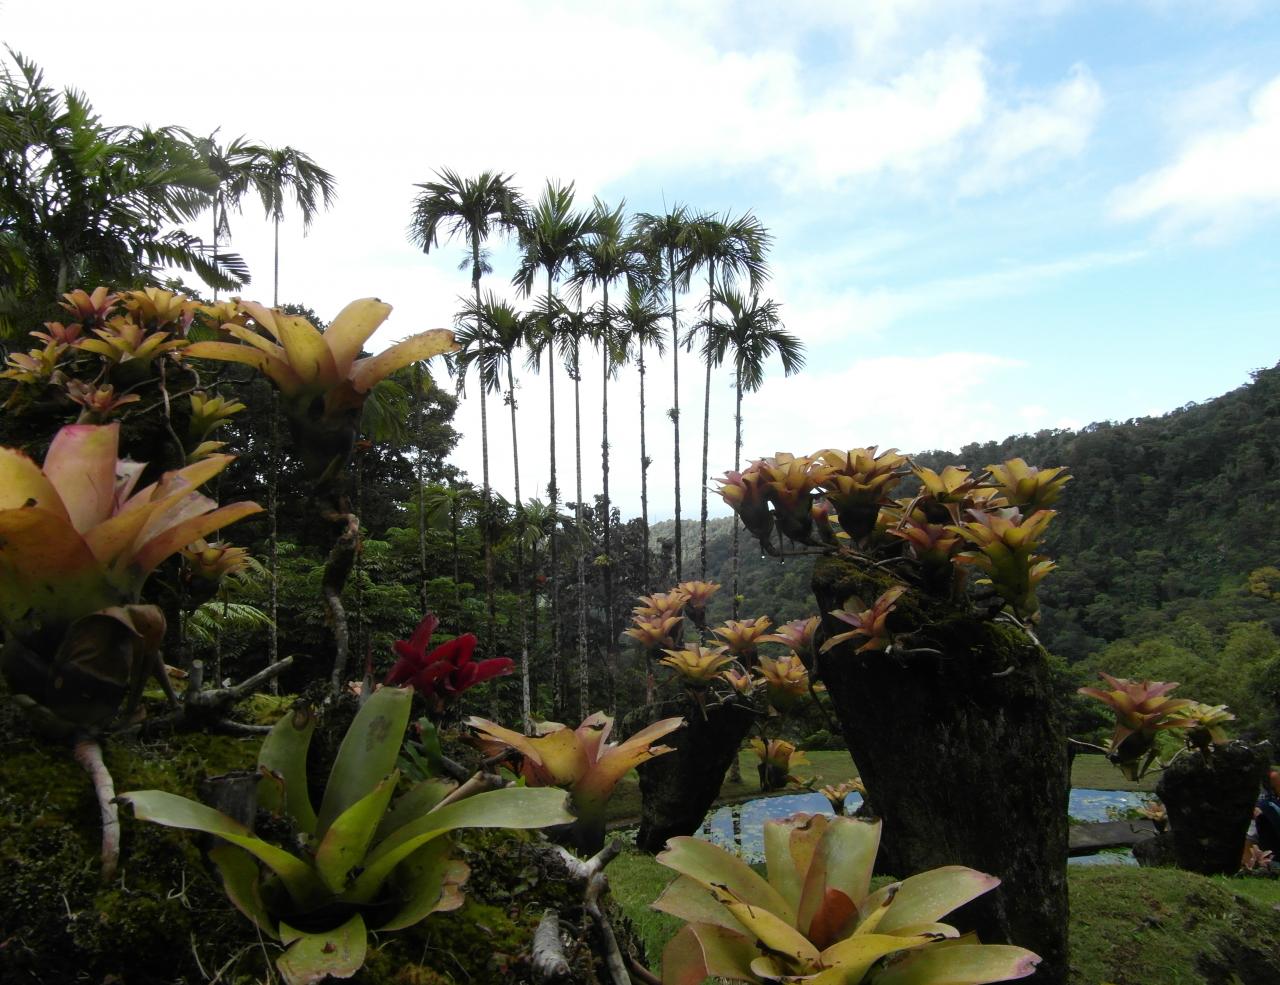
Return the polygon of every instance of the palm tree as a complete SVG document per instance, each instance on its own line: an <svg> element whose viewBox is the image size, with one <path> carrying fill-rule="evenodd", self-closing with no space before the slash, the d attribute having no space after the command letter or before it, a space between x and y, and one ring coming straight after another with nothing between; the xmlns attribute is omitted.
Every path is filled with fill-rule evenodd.
<svg viewBox="0 0 1280 985"><path fill-rule="evenodd" d="M520 477L516 402L513 367L516 349L526 336L527 319L506 303L498 300L490 291L480 307L469 301L458 315L459 321L471 323L459 333L458 340L465 348L459 355L458 365L461 370L473 363L478 364L481 378L482 409L487 374L491 375L490 388L497 390L504 374L508 389L504 398L510 410L515 496L516 527L522 528L524 507L520 492ZM522 607L520 616L521 636L521 670L523 719L526 729L531 723L529 653L526 611ZM517 580L524 579L523 540L517 539ZM468 353L465 339L470 342L472 351ZM488 455L486 438L484 453ZM469 359L460 358L467 352Z"/></svg>
<svg viewBox="0 0 1280 985"><path fill-rule="evenodd" d="M625 235L624 202L611 210L597 198L594 202L590 222L591 227L573 258L574 272L571 281L579 293L584 286L600 290L602 297L592 336L602 354L602 430L603 572L607 650L612 658L617 646L617 628L614 623L611 517L608 406L608 383L626 357L626 347L614 324L609 299L610 286L625 277L629 284L637 284L648 268L632 240Z"/></svg>
<svg viewBox="0 0 1280 985"><path fill-rule="evenodd" d="M675 542L674 546L676 581L683 581L683 559L681 510L680 429L678 351L679 331L677 303L678 289L687 289L690 275L688 262L691 217L685 206L678 204L664 215L641 213L636 216L633 233L639 247L647 253L652 263L660 270L665 264L671 314L672 361L673 371L673 406L668 412L673 425Z"/></svg>
<svg viewBox="0 0 1280 985"><path fill-rule="evenodd" d="M194 272L206 282L230 289L248 281L248 270L235 255L210 256L206 244L180 228L205 211L218 181L193 152L187 132L173 127L149 129L105 126L82 94L69 90L59 93L46 84L40 68L12 51L15 69L0 65L0 338L47 318L53 300L76 285L156 283L155 269L171 265Z"/></svg>
<svg viewBox="0 0 1280 985"><path fill-rule="evenodd" d="M438 245L442 233L446 239L461 238L469 245L471 277L476 310L482 306L480 287L482 274L490 271L484 245L491 235L517 233L523 221L524 204L509 175L486 170L473 178L464 178L453 170L445 169L436 173L437 180L416 185L421 191L415 196L409 230L409 239L427 254ZM483 386L481 391L483 476L482 501L487 605L486 650L493 651L496 616L493 551L491 528L492 499L488 468L486 407ZM482 334L478 321L475 326L477 336Z"/></svg>
<svg viewBox="0 0 1280 985"><path fill-rule="evenodd" d="M330 208L335 197L335 178L317 164L308 154L289 146L275 148L247 144L241 152L253 160L248 181L258 193L267 216L274 223L273 306L278 306L279 256L279 229L285 213L285 198L291 193L302 218L304 234L309 228L321 206L326 209Z"/></svg>
<svg viewBox="0 0 1280 985"><path fill-rule="evenodd" d="M689 269L706 268L708 282L705 324L715 322L715 312L717 275L722 287L730 277L746 275L753 294L768 275L764 255L771 238L764 226L749 212L735 219L727 213L722 217L711 214L700 216L690 225L689 246ZM700 575L704 580L707 576L708 473L710 398L712 362L706 361L701 480L700 557Z"/></svg>
<svg viewBox="0 0 1280 985"><path fill-rule="evenodd" d="M234 207L239 212L241 200L253 183L252 177L255 169L263 167L265 162L260 158L261 148L249 143L243 135L224 145L218 142L216 130L207 136L193 139L191 145L197 157L214 176L218 183L212 195L211 208L213 221L210 254L215 263L219 261L218 246L221 237L230 237L229 210ZM215 281L212 285L214 302L218 299L219 284Z"/></svg>
<svg viewBox="0 0 1280 985"><path fill-rule="evenodd" d="M749 298L736 291L717 291L716 299L726 310L728 318L705 323L703 356L708 365L721 365L727 356L732 358L734 370L735 410L735 438L734 471L740 471L742 438L742 398L744 393L756 392L764 384L764 362L776 353L787 377L797 372L804 366L804 345L799 339L785 330L779 315L779 307L774 300L762 300L754 291ZM733 529L732 566L733 619L738 617L739 560L739 528L735 513Z"/></svg>
<svg viewBox="0 0 1280 985"><path fill-rule="evenodd" d="M641 495L643 534L642 586L643 594L651 592L650 575L650 541L647 490L647 470L651 462L647 455L646 432L645 347L652 347L661 355L666 350L661 324L666 315L658 306L658 299L652 288L636 283L629 286L625 304L619 311L618 316L625 344L629 353L634 353L638 367L640 387L640 416L639 420Z"/></svg>
<svg viewBox="0 0 1280 985"><path fill-rule="evenodd" d="M559 492L557 484L556 453L555 378L552 348L555 330L555 283L569 263L587 227L587 217L573 211L574 193L573 184L563 185L549 180L537 204L528 214L520 233L523 255L513 282L527 296L532 293L539 273L545 273L546 283L545 303L534 331L544 336L542 344L531 346L547 353L550 416L549 420L550 474L548 489L549 506L553 514L558 514ZM559 559L558 538L553 530L551 541L551 583L552 661L558 663L560 658L559 593Z"/></svg>

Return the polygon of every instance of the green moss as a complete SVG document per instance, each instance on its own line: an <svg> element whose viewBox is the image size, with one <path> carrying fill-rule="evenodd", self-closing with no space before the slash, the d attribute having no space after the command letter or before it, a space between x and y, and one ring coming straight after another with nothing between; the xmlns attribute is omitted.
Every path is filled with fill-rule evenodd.
<svg viewBox="0 0 1280 985"><path fill-rule="evenodd" d="M236 705L234 716L237 720L256 725L273 725L293 706L297 699L296 695L284 694L279 695L257 692Z"/></svg>

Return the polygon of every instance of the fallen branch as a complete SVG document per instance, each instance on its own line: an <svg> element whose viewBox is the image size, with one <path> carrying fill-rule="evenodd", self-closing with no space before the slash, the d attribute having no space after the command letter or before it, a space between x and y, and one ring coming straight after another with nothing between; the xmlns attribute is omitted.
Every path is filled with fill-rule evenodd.
<svg viewBox="0 0 1280 985"><path fill-rule="evenodd" d="M99 804L102 823L101 875L104 882L111 880L118 866L120 839L120 829L118 807L116 803L113 779L103 760L102 749L97 739L83 738L75 743L73 755L77 763L89 773Z"/></svg>
<svg viewBox="0 0 1280 985"><path fill-rule="evenodd" d="M564 980L570 975L570 967L565 955L560 935L560 924L558 912L553 908L548 908L544 913L533 937L532 952L532 970L535 982L543 985Z"/></svg>

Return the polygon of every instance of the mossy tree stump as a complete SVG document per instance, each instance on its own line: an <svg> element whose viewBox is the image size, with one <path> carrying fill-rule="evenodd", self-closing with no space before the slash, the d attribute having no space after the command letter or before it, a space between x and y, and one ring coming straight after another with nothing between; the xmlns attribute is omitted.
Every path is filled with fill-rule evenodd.
<svg viewBox="0 0 1280 985"><path fill-rule="evenodd" d="M1178 756L1162 774L1155 790L1168 813L1174 858L1178 867L1206 875L1233 874L1240 869L1245 840L1261 784L1266 779L1267 759L1256 747L1239 741L1212 748L1207 754L1191 751Z"/></svg>
<svg viewBox="0 0 1280 985"><path fill-rule="evenodd" d="M1067 880L1069 770L1064 728L1045 651L1016 626L971 615L968 609L914 590L900 599L887 624L897 640L893 652L856 653L857 640L845 642L819 657L819 667L851 753L866 786L868 808L884 822L880 857L885 870L900 878L943 865L965 865L1000 877L1002 886L958 911L957 925L977 932L984 943L1013 943L1033 950L1044 959L1032 982L1059 985L1067 981ZM830 557L817 560L812 585L823 616L818 642L849 628L827 614L855 596L868 604L897 582L880 569L865 569L848 559Z"/></svg>
<svg viewBox="0 0 1280 985"><path fill-rule="evenodd" d="M675 749L637 766L642 801L640 825L636 841L638 848L651 853L661 851L670 837L696 834L718 795L729 767L736 757L756 713L735 699L702 708L689 696L643 706L627 717L628 732L635 732L651 722L678 716L685 717L686 725L663 739L661 743Z"/></svg>

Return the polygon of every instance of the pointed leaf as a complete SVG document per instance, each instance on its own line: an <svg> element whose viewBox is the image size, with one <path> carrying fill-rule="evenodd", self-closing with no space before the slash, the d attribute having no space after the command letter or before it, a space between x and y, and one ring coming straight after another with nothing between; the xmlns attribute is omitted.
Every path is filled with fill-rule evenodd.
<svg viewBox="0 0 1280 985"><path fill-rule="evenodd" d="M690 837L681 836L670 839L665 850L656 857L656 861L708 887L724 886L740 901L772 911L788 923L794 923L794 911L774 888L737 856L707 842Z"/></svg>
<svg viewBox="0 0 1280 985"><path fill-rule="evenodd" d="M324 339L332 355L338 379L346 379L354 362L358 357L365 343L390 314L392 307L375 298L365 298L353 301L344 307L324 332Z"/></svg>
<svg viewBox="0 0 1280 985"><path fill-rule="evenodd" d="M452 331L436 329L421 333L392 346L378 355L358 360L354 363L349 378L356 392L366 393L377 383L397 370L414 362L427 359L437 355L457 351L459 347L456 343Z"/></svg>
<svg viewBox="0 0 1280 985"><path fill-rule="evenodd" d="M37 507L62 518L70 522L70 516L53 484L30 458L15 449L0 447L0 510Z"/></svg>
<svg viewBox="0 0 1280 985"><path fill-rule="evenodd" d="M144 544L128 566L129 580L126 584L140 590L142 583L154 568L188 544L247 516L262 512L263 508L254 502L241 502L228 505L208 513L190 518L166 530Z"/></svg>
<svg viewBox="0 0 1280 985"><path fill-rule="evenodd" d="M313 985L328 977L350 978L363 966L367 951L367 931L361 915L356 914L343 925L328 933L308 933L297 930L282 923L280 927L282 940L290 944L287 951L276 960L277 968L287 985Z"/></svg>
<svg viewBox="0 0 1280 985"><path fill-rule="evenodd" d="M55 436L45 458L43 472L57 490L76 530L82 534L110 517L115 501L119 424L101 425L70 425L61 428Z"/></svg>
<svg viewBox="0 0 1280 985"><path fill-rule="evenodd" d="M946 866L915 875L903 880L878 927L879 931L886 933L914 924L935 922L960 906L1000 885L999 878L962 866Z"/></svg>
<svg viewBox="0 0 1280 985"><path fill-rule="evenodd" d="M875 975L875 985L981 985L1027 977L1034 972L1040 961L1038 956L1023 948L1006 945L958 944L953 946L925 948Z"/></svg>
<svg viewBox="0 0 1280 985"><path fill-rule="evenodd" d="M687 924L666 945L662 953L663 985L700 985L709 978L718 978L753 982L758 980L751 970L751 963L758 953L753 942L745 936L720 927L702 924Z"/></svg>
<svg viewBox="0 0 1280 985"><path fill-rule="evenodd" d="M413 925L432 913L458 908L465 899L460 889L471 871L465 863L449 857L453 846L449 838L441 838L429 843L404 860L395 872L396 890L403 904L393 917L376 929L380 931L398 930Z"/></svg>
<svg viewBox="0 0 1280 985"><path fill-rule="evenodd" d="M868 892L881 831L880 822L869 822L853 818L832 818L810 867L797 919L797 926L807 928L821 906L827 890L834 889L846 895L861 909Z"/></svg>
<svg viewBox="0 0 1280 985"><path fill-rule="evenodd" d="M369 793L393 770L409 719L413 691L407 689L384 687L374 692L359 710L342 741L329 776L317 820L316 833L321 839L336 817Z"/></svg>
<svg viewBox="0 0 1280 985"><path fill-rule="evenodd" d="M101 571L92 553L64 516L41 508L0 510L0 619L14 625L30 617L52 621L69 621L118 601L103 580Z"/></svg>
<svg viewBox="0 0 1280 985"><path fill-rule="evenodd" d="M680 875L670 883L651 907L656 910L679 918L688 923L698 923L719 926L736 933L741 933L741 925L707 887L686 876Z"/></svg>
<svg viewBox="0 0 1280 985"><path fill-rule="evenodd" d="M316 826L316 817L308 791L306 767L307 753L316 724L316 716L311 708L290 711L276 723L264 741L258 757L258 765L276 773L282 778L280 783L265 781L258 784L258 807L273 813L283 813L292 818L298 830L307 835L314 835Z"/></svg>
<svg viewBox="0 0 1280 985"><path fill-rule="evenodd" d="M823 965L843 968L849 981L858 982L876 961L895 952L920 948L932 942L933 938L924 935L911 937L881 934L859 934L847 938L825 949L820 956Z"/></svg>
<svg viewBox="0 0 1280 985"><path fill-rule="evenodd" d="M368 794L339 815L329 827L315 852L315 868L322 881L335 893L340 893L346 885L348 873L363 862L378 825L384 815L400 775L397 769L380 783Z"/></svg>
<svg viewBox="0 0 1280 985"><path fill-rule="evenodd" d="M437 804L456 788L457 784L451 781L438 779L428 779L416 782L401 796L397 799L380 823L374 839L375 844L381 841L393 832L423 816L435 808Z"/></svg>
<svg viewBox="0 0 1280 985"><path fill-rule="evenodd" d="M429 841L457 828L503 828L530 829L570 823L575 819L566 809L566 794L558 789L510 787L478 794L437 809L400 829L378 844L367 857L367 866L347 892L346 898L354 902L368 902L375 898L385 880L399 863Z"/></svg>
<svg viewBox="0 0 1280 985"><path fill-rule="evenodd" d="M747 931L749 936L753 936L766 948L800 963L804 968L816 970L819 960L819 951L807 938L786 921L763 907L735 901L728 901L726 896L722 901L726 907Z"/></svg>
<svg viewBox="0 0 1280 985"><path fill-rule="evenodd" d="M136 818L171 827L199 831L217 836L248 851L276 873L294 901L301 906L309 906L326 895L317 877L307 864L290 853L255 836L241 823L207 806L180 796L157 790L132 791L119 795L118 800L131 804Z"/></svg>
<svg viewBox="0 0 1280 985"><path fill-rule="evenodd" d="M209 851L209 857L218 870L223 882L224 891L233 904L260 929L271 937L278 940L279 934L275 921L270 915L261 894L260 873L257 862L244 849L222 842Z"/></svg>
<svg viewBox="0 0 1280 985"><path fill-rule="evenodd" d="M316 386L326 388L336 385L338 381L333 357L320 332L302 316L278 315L276 321L279 337L288 357L289 363L305 387Z"/></svg>

